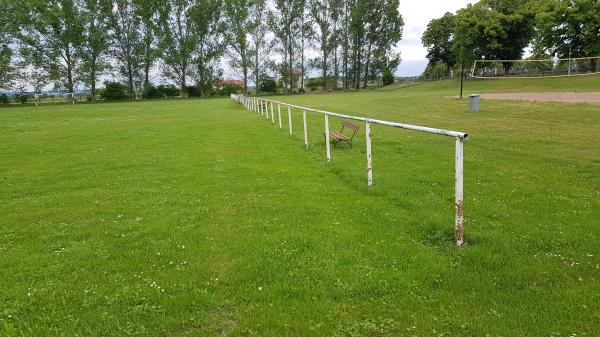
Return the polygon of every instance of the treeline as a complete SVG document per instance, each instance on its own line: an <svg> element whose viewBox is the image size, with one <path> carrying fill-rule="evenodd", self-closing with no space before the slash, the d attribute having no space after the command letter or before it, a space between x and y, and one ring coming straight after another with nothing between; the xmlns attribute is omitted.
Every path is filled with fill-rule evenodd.
<svg viewBox="0 0 600 337"><path fill-rule="evenodd" d="M532 59L548 59L556 55L560 58L591 57L600 56L600 1L596 0L483 0L453 13L446 13L443 17L430 21L421 41L428 50L429 63L425 75L445 75L452 69L456 69L463 65L468 68L474 60L484 59L489 60L517 60L522 58L527 47L532 47L533 52ZM512 66L512 62L504 62L502 65L506 74Z"/></svg>
<svg viewBox="0 0 600 337"><path fill-rule="evenodd" d="M317 68L325 86L329 85L345 89L366 87L369 81L391 74L399 66L400 56L392 50L402 37L403 21L399 11L399 0L87 0L4 0L0 7L0 89L31 87L37 92L53 83L55 89L71 92L80 85L91 90L92 99L96 98L98 83L107 76L125 84L128 97L149 97L153 87L152 75L157 73L165 80L179 88L181 95L186 95L186 88L194 87L200 96L212 95L214 82L223 77L223 62L228 62L228 67L238 73L243 80L243 91L247 93L251 81L258 89L261 79L277 78L287 93L304 88L304 77L310 68ZM318 57L307 58L307 54L318 54Z"/></svg>

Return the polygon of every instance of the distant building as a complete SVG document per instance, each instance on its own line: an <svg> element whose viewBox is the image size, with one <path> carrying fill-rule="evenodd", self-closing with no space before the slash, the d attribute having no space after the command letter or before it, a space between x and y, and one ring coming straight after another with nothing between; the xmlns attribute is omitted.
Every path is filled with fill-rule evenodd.
<svg viewBox="0 0 600 337"><path fill-rule="evenodd" d="M226 86L238 86L243 88L244 84L244 81L242 80L218 80L220 81L215 81L213 84L215 88L215 90L221 90Z"/></svg>
<svg viewBox="0 0 600 337"><path fill-rule="evenodd" d="M293 87L296 88L301 88L302 86L302 82L303 72L299 69L293 69L292 71Z"/></svg>

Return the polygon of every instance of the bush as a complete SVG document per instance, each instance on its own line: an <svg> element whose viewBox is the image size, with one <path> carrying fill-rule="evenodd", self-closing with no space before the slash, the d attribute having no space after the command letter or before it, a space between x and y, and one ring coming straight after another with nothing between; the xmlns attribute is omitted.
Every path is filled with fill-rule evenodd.
<svg viewBox="0 0 600 337"><path fill-rule="evenodd" d="M186 86L185 89L185 93L186 93L188 97L200 97L201 95L201 93L198 86Z"/></svg>
<svg viewBox="0 0 600 337"><path fill-rule="evenodd" d="M385 69L383 74L382 81L384 86L387 86L395 83L395 79L393 74L390 69Z"/></svg>
<svg viewBox="0 0 600 337"><path fill-rule="evenodd" d="M150 84L146 90L144 94L144 98L149 99L157 99L162 98L161 94L157 87L154 87L156 86Z"/></svg>
<svg viewBox="0 0 600 337"><path fill-rule="evenodd" d="M321 79L310 79L306 84L306 86L309 90L314 91L318 89L319 87L323 87L323 82L325 82Z"/></svg>
<svg viewBox="0 0 600 337"><path fill-rule="evenodd" d="M2 94L1 96L0 94L0 104L9 104L9 99L7 95L6 94Z"/></svg>
<svg viewBox="0 0 600 337"><path fill-rule="evenodd" d="M175 86L171 84L167 85L159 85L157 88L161 96L165 98L170 97L177 97L181 95L180 89Z"/></svg>
<svg viewBox="0 0 600 337"><path fill-rule="evenodd" d="M259 86L259 90L260 92L269 93L276 93L277 91L277 84L276 82L273 78L265 76L261 78Z"/></svg>
<svg viewBox="0 0 600 337"><path fill-rule="evenodd" d="M27 93L23 92L22 92L15 96L15 99L22 104L26 104L30 97Z"/></svg>
<svg viewBox="0 0 600 337"><path fill-rule="evenodd" d="M146 91L144 98L149 99L159 99L163 98L176 97L180 96L180 92L179 88L178 88L173 85L163 85L155 86L150 84ZM187 90L194 87L186 87L186 91Z"/></svg>
<svg viewBox="0 0 600 337"><path fill-rule="evenodd" d="M118 82L113 82L108 81L104 82L105 89L101 93L101 97L106 100L123 100L128 98L127 91L128 90L126 85Z"/></svg>
<svg viewBox="0 0 600 337"><path fill-rule="evenodd" d="M239 93L243 91L243 89L241 86L237 85L226 85L222 87L223 88L219 91L219 95L222 96L230 96L231 94L235 94Z"/></svg>

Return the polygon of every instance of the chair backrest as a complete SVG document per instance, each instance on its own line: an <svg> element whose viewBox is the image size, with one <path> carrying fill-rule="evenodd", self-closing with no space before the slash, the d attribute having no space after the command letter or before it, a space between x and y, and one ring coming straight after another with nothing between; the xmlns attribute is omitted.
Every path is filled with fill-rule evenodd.
<svg viewBox="0 0 600 337"><path fill-rule="evenodd" d="M357 131L360 129L360 126L353 124L347 121L343 120L341 123L344 127L348 128L356 132Z"/></svg>
<svg viewBox="0 0 600 337"><path fill-rule="evenodd" d="M360 128L360 126L354 124L344 120L343 119L341 123L342 125L342 132L344 128L347 128L353 131L353 133L351 137L350 138L352 139Z"/></svg>

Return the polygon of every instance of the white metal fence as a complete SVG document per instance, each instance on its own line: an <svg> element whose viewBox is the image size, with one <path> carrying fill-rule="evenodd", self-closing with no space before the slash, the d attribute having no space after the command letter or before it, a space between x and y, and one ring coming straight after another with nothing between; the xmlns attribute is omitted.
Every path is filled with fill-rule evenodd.
<svg viewBox="0 0 600 337"><path fill-rule="evenodd" d="M464 141L469 137L467 133L407 124L386 121L354 116L346 115L304 107L282 102L254 97L246 97L242 95L231 94L231 98L243 105L247 109L255 112L270 120L274 126L276 121L274 107L277 104L277 117L279 128L283 128L281 111L281 107L287 107L289 135L293 135L292 122L292 108L302 110L303 116L304 146L308 149L308 137L307 112L311 112L324 115L324 132L326 140L326 157L327 161L331 161L331 146L329 136L329 116L334 116L349 120L360 121L365 123L367 162L367 181L370 188L373 184L372 152L371 133L371 124L382 125L397 128L410 130L434 134L455 138L455 244L460 247L464 242L464 200L463 175Z"/></svg>

